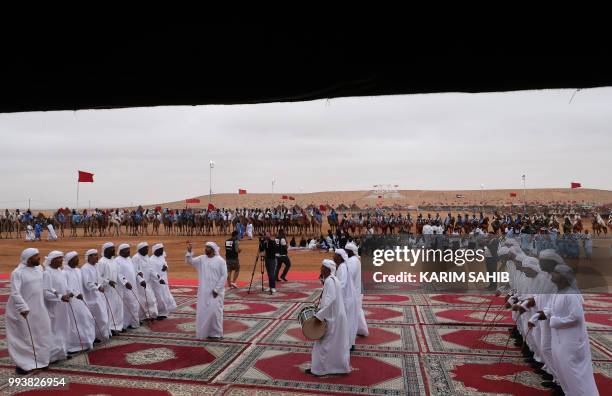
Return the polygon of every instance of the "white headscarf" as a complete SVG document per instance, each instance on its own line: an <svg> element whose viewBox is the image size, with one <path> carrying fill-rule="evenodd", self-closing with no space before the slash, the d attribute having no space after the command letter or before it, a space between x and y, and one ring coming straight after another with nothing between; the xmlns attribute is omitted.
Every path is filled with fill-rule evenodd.
<svg viewBox="0 0 612 396"><path fill-rule="evenodd" d="M353 242L349 242L345 245L345 249L351 250L354 254L356 256L358 256L358 246Z"/></svg>
<svg viewBox="0 0 612 396"><path fill-rule="evenodd" d="M118 252L122 251L123 249L130 248L130 245L126 243L122 243L124 244L120 244L118 248Z"/></svg>
<svg viewBox="0 0 612 396"><path fill-rule="evenodd" d="M330 269L332 275L335 275L336 269L336 265L334 261L329 259L325 259L322 261L322 265Z"/></svg>
<svg viewBox="0 0 612 396"><path fill-rule="evenodd" d="M219 246L215 243L211 241L207 241L209 242L206 242L205 246L207 246L213 249L215 255L219 255Z"/></svg>
<svg viewBox="0 0 612 396"><path fill-rule="evenodd" d="M345 250L343 249L336 249L335 252L335 254L337 254L341 256L344 262L347 262L348 260L348 256Z"/></svg>
<svg viewBox="0 0 612 396"><path fill-rule="evenodd" d="M565 263L562 257L557 253L556 253L554 249L545 249L540 252L539 257L540 260L548 260L555 261L556 263L560 265L564 265Z"/></svg>
<svg viewBox="0 0 612 396"><path fill-rule="evenodd" d="M102 252L103 252L108 248L116 246L111 242L107 242L102 245Z"/></svg>
<svg viewBox="0 0 612 396"><path fill-rule="evenodd" d="M73 258L79 255L78 254L76 251L71 251L66 254L64 258L64 265L68 265L69 261Z"/></svg>
<svg viewBox="0 0 612 396"><path fill-rule="evenodd" d="M522 263L521 263L524 268L529 268L539 273L541 270L538 259L533 257L531 257L527 256L523 258Z"/></svg>
<svg viewBox="0 0 612 396"><path fill-rule="evenodd" d="M164 248L164 245L162 243L158 243L154 245L153 244L152 251L153 252L154 252L159 249L162 248Z"/></svg>
<svg viewBox="0 0 612 396"><path fill-rule="evenodd" d="M574 293L579 293L578 287L576 282L575 275L573 269L565 264L559 264L561 265L557 265L553 271L554 272L558 273L567 280L570 284L570 289L574 289Z"/></svg>
<svg viewBox="0 0 612 396"><path fill-rule="evenodd" d="M93 255L94 254L98 254L98 251L95 249L89 249L85 254L85 261L87 261L89 256Z"/></svg>
<svg viewBox="0 0 612 396"><path fill-rule="evenodd" d="M51 251L45 258L45 265L48 266L51 262L53 259L64 256L63 252L54 250L55 251Z"/></svg>
<svg viewBox="0 0 612 396"><path fill-rule="evenodd" d="M23 250L20 257L20 264L26 265L28 260L33 256L37 254L39 254L39 250L35 248L28 248L24 250Z"/></svg>
<svg viewBox="0 0 612 396"><path fill-rule="evenodd" d="M146 242L142 242L137 245L137 248L138 252L141 248L145 247L147 247L150 245Z"/></svg>

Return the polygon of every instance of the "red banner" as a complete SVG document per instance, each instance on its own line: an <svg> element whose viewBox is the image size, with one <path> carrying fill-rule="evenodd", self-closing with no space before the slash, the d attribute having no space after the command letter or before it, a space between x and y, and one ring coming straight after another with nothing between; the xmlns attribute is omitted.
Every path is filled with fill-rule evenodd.
<svg viewBox="0 0 612 396"><path fill-rule="evenodd" d="M245 189L239 189L238 191L239 195L245 195L247 194L247 190Z"/></svg>
<svg viewBox="0 0 612 396"><path fill-rule="evenodd" d="M571 188L573 189L582 187L581 184L582 183L575 182L571 182Z"/></svg>
<svg viewBox="0 0 612 396"><path fill-rule="evenodd" d="M185 203L190 204L200 203L200 199L196 198L192 198L190 199L186 199Z"/></svg>
<svg viewBox="0 0 612 396"><path fill-rule="evenodd" d="M518 195L516 193L512 192L511 194L510 192L510 197L515 197Z"/></svg>
<svg viewBox="0 0 612 396"><path fill-rule="evenodd" d="M81 171L79 169L78 174L78 182L87 182L92 183L94 182L93 178L94 174L92 173Z"/></svg>
<svg viewBox="0 0 612 396"><path fill-rule="evenodd" d="M285 200L289 198L287 195L282 195L281 199L285 199Z"/></svg>

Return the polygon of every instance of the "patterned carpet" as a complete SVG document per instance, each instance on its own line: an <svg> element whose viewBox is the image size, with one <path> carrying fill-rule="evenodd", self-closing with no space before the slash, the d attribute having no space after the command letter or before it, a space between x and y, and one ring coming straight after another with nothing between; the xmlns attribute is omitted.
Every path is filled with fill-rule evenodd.
<svg viewBox="0 0 612 396"><path fill-rule="evenodd" d="M30 374L31 377L65 377L69 384L66 388L43 389L9 386L8 379L16 376L7 351L3 316L10 289L7 282L0 282L0 394L25 394L36 393L81 395L90 394L119 395L302 395L325 394L421 395L546 395L550 392L539 384L541 380L523 361L512 342L508 343L509 314L499 309L503 300L482 295L400 294L364 295L364 309L370 330L370 337L358 337L356 349L351 358L352 371L350 375L315 378L304 373L310 362L311 342L303 337L297 318L301 308L317 300L320 290L317 281L297 281L279 284L277 295L247 293L246 288L227 291L225 303L224 340L216 342L195 340L195 314L197 287L174 283L171 288L178 305L177 312L166 319L113 338L111 342L98 346L92 351L54 365L48 371ZM612 295L585 295L585 307L597 384L600 389L612 389Z"/></svg>

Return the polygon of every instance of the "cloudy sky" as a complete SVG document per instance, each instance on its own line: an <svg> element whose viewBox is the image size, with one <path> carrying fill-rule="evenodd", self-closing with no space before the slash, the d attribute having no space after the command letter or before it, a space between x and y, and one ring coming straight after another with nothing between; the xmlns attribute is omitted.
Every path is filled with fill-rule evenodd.
<svg viewBox="0 0 612 396"><path fill-rule="evenodd" d="M588 188L612 189L612 87L578 91L570 105L573 90L560 90L471 94L437 94L334 99L308 102L226 106L167 107L104 110L0 114L0 207L25 207L29 197L36 209L75 205L77 169L95 173L95 184L81 184L80 203L99 207L172 201L209 193L209 159L217 162L213 174L213 192L236 192L239 187L252 192L271 192L271 179L276 178L275 192L304 192L369 189L375 184L398 184L401 189L479 189L482 182L486 188L521 188L521 174L527 174L527 187L567 187L571 181L578 181Z"/></svg>

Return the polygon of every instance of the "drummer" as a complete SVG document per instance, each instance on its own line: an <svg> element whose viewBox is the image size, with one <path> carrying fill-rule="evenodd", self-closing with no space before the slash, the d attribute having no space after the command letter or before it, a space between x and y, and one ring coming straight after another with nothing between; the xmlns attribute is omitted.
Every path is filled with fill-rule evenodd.
<svg viewBox="0 0 612 396"><path fill-rule="evenodd" d="M336 266L334 261L326 259L322 262L321 273L321 278L323 282L323 291L320 303L320 308L314 316L319 320L326 322L327 328L325 335L319 340L315 341L312 353L312 359L311 368L304 371L308 374L319 376L333 374L346 374L350 372L350 346L348 325L340 283L335 274Z"/></svg>

